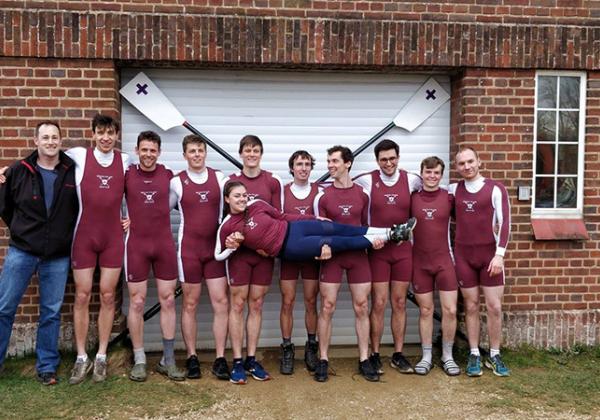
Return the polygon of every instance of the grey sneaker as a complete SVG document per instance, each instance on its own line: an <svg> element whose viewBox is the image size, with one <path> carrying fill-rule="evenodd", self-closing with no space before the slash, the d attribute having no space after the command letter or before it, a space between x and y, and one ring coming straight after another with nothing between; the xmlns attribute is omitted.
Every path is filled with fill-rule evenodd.
<svg viewBox="0 0 600 420"><path fill-rule="evenodd" d="M158 363L155 371L167 377L171 380L176 381L184 381L186 376L186 372L182 370L178 369L176 365L172 365L166 366Z"/></svg>
<svg viewBox="0 0 600 420"><path fill-rule="evenodd" d="M138 363L133 366L133 367L130 372L129 377L130 380L138 382L142 382L146 381L147 377L146 363Z"/></svg>
<svg viewBox="0 0 600 420"><path fill-rule="evenodd" d="M97 382L96 383L105 381L107 376L107 361L105 360L100 360L96 359L94 362L94 366L92 378L93 382Z"/></svg>
<svg viewBox="0 0 600 420"><path fill-rule="evenodd" d="M72 369L70 378L69 379L69 384L73 385L82 383L92 369L93 365L89 358L84 362L76 361Z"/></svg>
<svg viewBox="0 0 600 420"><path fill-rule="evenodd" d="M393 242L398 243L398 244L404 241L409 241L412 237L412 232L415 227L417 223L417 219L413 217L408 219L406 223L392 226L389 239Z"/></svg>

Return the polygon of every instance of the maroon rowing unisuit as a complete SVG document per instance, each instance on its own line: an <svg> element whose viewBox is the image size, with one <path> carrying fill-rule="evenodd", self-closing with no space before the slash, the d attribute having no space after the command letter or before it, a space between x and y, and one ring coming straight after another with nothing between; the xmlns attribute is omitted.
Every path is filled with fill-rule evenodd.
<svg viewBox="0 0 600 420"><path fill-rule="evenodd" d="M348 188L341 188L331 185L318 194L315 200L315 211L316 215L328 218L335 222L359 226L368 226L368 210L369 198L361 186L354 184ZM342 252L323 262L321 268L320 281L327 283L341 283L343 271L346 270L348 283L371 283L371 275L368 258L365 250Z"/></svg>
<svg viewBox="0 0 600 420"><path fill-rule="evenodd" d="M163 280L175 280L177 276L176 250L171 230L169 198L170 181L174 173L159 163L153 171L144 171L137 165L131 165L125 175L125 193L128 213L131 223L125 240L125 277L127 281L133 282L145 281L148 277L150 267L152 267L155 278Z"/></svg>
<svg viewBox="0 0 600 420"><path fill-rule="evenodd" d="M458 288L449 241L449 226L454 203L453 196L443 189L439 189L435 191L421 191L413 193L411 203L411 215L417 219L417 224L413 231L414 242L413 247L413 290L417 293L429 293L434 290L434 286L443 291L454 291Z"/></svg>
<svg viewBox="0 0 600 420"><path fill-rule="evenodd" d="M100 267L113 268L120 268L123 263L124 248L123 231L121 224L121 208L124 192L125 179L122 154L118 151L113 151L111 164L105 167L99 164L94 155L94 149L86 149L83 166L76 161L77 166L83 168L81 180L78 186L80 201L80 213L75 231L72 252L72 265L74 269L94 268L98 262Z"/></svg>
<svg viewBox="0 0 600 420"><path fill-rule="evenodd" d="M284 213L314 215L314 200L319 191L318 185L314 183L301 187L289 182L284 188L284 195L283 209ZM297 280L300 274L304 280L318 280L320 263L316 261L309 261L301 262L285 260L281 259L280 280ZM301 198L297 197L294 191L296 189L298 194L301 192L306 194Z"/></svg>

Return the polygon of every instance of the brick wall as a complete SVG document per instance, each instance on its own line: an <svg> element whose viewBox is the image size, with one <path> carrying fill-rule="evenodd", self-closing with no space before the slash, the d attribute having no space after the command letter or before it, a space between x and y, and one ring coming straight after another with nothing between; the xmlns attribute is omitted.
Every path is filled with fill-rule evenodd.
<svg viewBox="0 0 600 420"><path fill-rule="evenodd" d="M461 144L476 145L483 163L483 174L504 183L511 197L512 217L512 233L505 264L507 283L504 305L506 312L505 336L510 343L525 342L542 346L561 346L581 342L600 343L600 330L592 326L600 313L600 252L599 245L600 233L599 200L600 196L598 152L600 144L599 128L600 102L600 73L589 73L587 107L584 200L585 220L590 239L586 241L534 241L530 220L531 202L517 202L517 186L532 184L534 101L535 70L466 69L453 83L452 124L453 151ZM590 328L580 327L588 322Z"/></svg>
<svg viewBox="0 0 600 420"><path fill-rule="evenodd" d="M507 256L506 335L509 343L528 342L542 346L600 341L598 330L593 328L600 305L598 230L599 212L600 72L600 1L567 0L458 0L445 5L422 1L255 0L41 1L0 0L0 164L9 163L33 147L33 128L40 119L53 118L61 121L67 146L89 144L89 119L97 110L119 114L118 77L120 66L131 66L292 68L385 71L446 71L452 74L452 149L463 143L477 144L485 161L484 174L503 181L514 198L518 184L530 185L532 174L534 77L536 69L588 69L585 188L585 220L591 239L584 242L563 241L551 242L534 241L529 220L530 204L513 201L513 240ZM17 321L26 324L37 318L35 281L19 310ZM70 283L66 299L65 320L69 321L73 297ZM4 255L7 233L3 228L0 244L0 258ZM93 310L98 306L96 295Z"/></svg>
<svg viewBox="0 0 600 420"><path fill-rule="evenodd" d="M538 24L564 24L575 25L586 23L592 18L600 16L600 6L597 1L569 0L454 0L445 4L426 1L336 0L155 0L87 1L1 0L0 8L24 9L26 4L30 9L51 10L64 10L80 12L108 11L114 12L164 14L248 15L284 17L304 17L348 19L446 21L455 22L488 22Z"/></svg>
<svg viewBox="0 0 600 420"><path fill-rule="evenodd" d="M35 146L33 140L35 126L41 120L48 119L57 120L61 126L65 147L90 145L91 131L90 120L98 112L105 112L118 117L120 110L118 91L118 76L113 62L107 61L6 58L0 58L0 136L2 147L0 147L0 166L8 165L16 159L26 157ZM15 322L21 324L36 322L38 315L38 280L34 278L26 293L16 315ZM63 321L71 322L72 317L72 308L74 297L74 285L69 280L63 308ZM2 222L0 254L2 260L5 254L8 235L8 230ZM14 352L17 348L27 348L28 341L16 333L12 344L21 344L16 347L11 346ZM99 308L98 293L94 293L91 306L92 313L96 313Z"/></svg>
<svg viewBox="0 0 600 420"><path fill-rule="evenodd" d="M506 6L483 5L473 0L471 4L439 5L422 2L286 1L287 7L269 7L270 0L215 2L236 7L215 7L212 2L188 1L143 4L123 2L27 2L29 8L25 11L19 8L24 2L0 1L19 9L0 10L0 54L10 56L94 58L140 61L186 62L192 65L223 64L240 64L314 66L363 66L370 67L393 66L431 66L454 67L465 66L515 68L600 68L599 20L594 18L600 11L597 3L557 1L562 7L550 9L553 0L505 0ZM334 7L368 7L369 12L361 10L332 11ZM401 12L385 12L386 7L407 9ZM143 9L138 12L129 11L131 7ZM455 12L441 11L451 7ZM549 13L563 13L553 17Z"/></svg>

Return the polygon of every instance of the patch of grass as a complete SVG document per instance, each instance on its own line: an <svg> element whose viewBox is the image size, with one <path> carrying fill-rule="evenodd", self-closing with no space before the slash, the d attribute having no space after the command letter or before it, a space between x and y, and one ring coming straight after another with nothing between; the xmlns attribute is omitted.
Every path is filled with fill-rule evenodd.
<svg viewBox="0 0 600 420"><path fill-rule="evenodd" d="M547 351L537 350L530 347L522 347L514 351L503 350L503 358L511 370L511 378L495 378L486 371L485 381L496 388L503 397L501 399L508 405L526 410L534 406L539 406L563 410L572 410L579 414L589 414L597 413L600 408L600 402L597 397L600 393L600 347L591 347L578 346L566 351ZM498 407L502 402L498 400L490 400L489 408Z"/></svg>
<svg viewBox="0 0 600 420"><path fill-rule="evenodd" d="M104 383L94 384L90 379L79 385L73 386L68 384L70 364L59 371L60 382L57 386L44 387L35 380L34 358L10 359L5 363L5 370L0 379L0 417L10 419L65 418L120 418L166 416L195 411L212 405L215 401L214 395L205 387L200 388L187 382L175 383L157 375L151 375L148 381L143 383L134 383L129 380L123 368L121 374L116 372Z"/></svg>

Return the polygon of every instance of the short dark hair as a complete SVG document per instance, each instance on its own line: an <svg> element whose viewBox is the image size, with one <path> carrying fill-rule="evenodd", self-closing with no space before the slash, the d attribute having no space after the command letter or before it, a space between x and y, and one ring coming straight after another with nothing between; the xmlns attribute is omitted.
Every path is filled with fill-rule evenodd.
<svg viewBox="0 0 600 420"><path fill-rule="evenodd" d="M479 156L477 151L471 146L465 145L461 145L455 155L455 159L457 155L468 150L472 151L475 155L476 158L479 159Z"/></svg>
<svg viewBox="0 0 600 420"><path fill-rule="evenodd" d="M204 145L205 151L206 149L206 142L201 136L194 134L189 134L184 137L182 143L182 147L184 154L186 151L187 147L189 144L193 144Z"/></svg>
<svg viewBox="0 0 600 420"><path fill-rule="evenodd" d="M57 121L45 120L37 124L35 130L35 137L38 137L40 127L44 125L48 125L55 126L58 130L60 138L62 135L61 129Z"/></svg>
<svg viewBox="0 0 600 420"><path fill-rule="evenodd" d="M383 151L391 150L395 150L396 154L399 155L399 145L395 142L391 140L387 139L384 139L377 144L374 149L374 153L377 160L379 157L379 153Z"/></svg>
<svg viewBox="0 0 600 420"><path fill-rule="evenodd" d="M243 137L240 141L238 153L240 153L241 154L244 147L249 146L253 147L255 146L259 146L261 151L261 155L264 151L263 144L261 140L260 140L258 136L250 134L248 134Z"/></svg>
<svg viewBox="0 0 600 420"><path fill-rule="evenodd" d="M315 160L313 156L308 152L304 150L297 150L291 155L289 159L288 164L290 170L290 174L294 175L293 174L292 169L293 169L293 165L295 160L300 157L311 161L311 169L313 169L315 165Z"/></svg>
<svg viewBox="0 0 600 420"><path fill-rule="evenodd" d="M108 115L100 114L96 114L92 120L92 131L95 132L97 127L104 128L113 128L117 134L120 132L120 125L117 120L112 117Z"/></svg>
<svg viewBox="0 0 600 420"><path fill-rule="evenodd" d="M139 147L141 141L150 141L157 144L160 151L161 145L161 138L156 132L149 130L148 131L144 131L140 132L137 138L137 147Z"/></svg>
<svg viewBox="0 0 600 420"><path fill-rule="evenodd" d="M431 156L422 160L420 167L421 172L421 174L424 168L431 169L433 169L440 165L442 169L442 175L443 173L445 168L445 164L443 160L436 156Z"/></svg>
<svg viewBox="0 0 600 420"><path fill-rule="evenodd" d="M347 147L340 145L336 145L326 150L327 151L327 155L331 155L336 152L340 152L341 154L342 160L345 162L343 163L350 162L352 166L352 164L354 160L354 156L351 150Z"/></svg>

